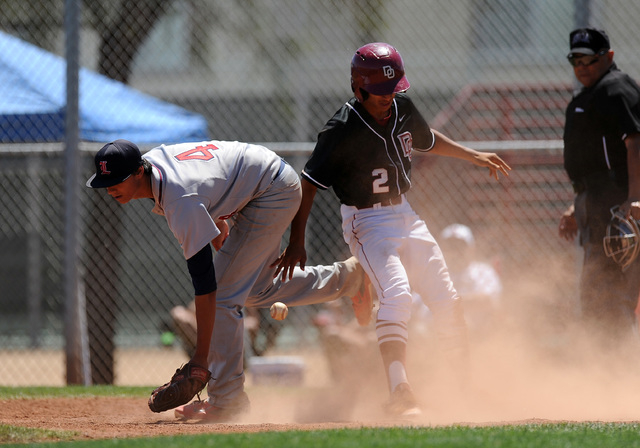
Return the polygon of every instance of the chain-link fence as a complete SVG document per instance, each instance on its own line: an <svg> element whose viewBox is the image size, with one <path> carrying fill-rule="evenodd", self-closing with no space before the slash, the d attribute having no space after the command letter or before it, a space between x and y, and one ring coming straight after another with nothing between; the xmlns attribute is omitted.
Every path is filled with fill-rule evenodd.
<svg viewBox="0 0 640 448"><path fill-rule="evenodd" d="M481 254L499 264L505 284L505 300L523 313L535 301L537 315L563 317L575 303L576 249L557 238L557 219L573 198L562 165L562 132L564 109L571 95L573 73L566 61L569 31L577 25L591 23L608 30L619 66L633 76L640 75L640 51L633 31L640 16L640 5L619 0L470 0L464 1L432 0L161 0L115 1L97 0L80 3L80 128L82 173L90 175L92 155L108 140L127 137L147 149L157 144L205 138L266 142L300 171L320 127L350 95L349 63L355 48L369 41L389 41L402 52L414 100L433 127L476 148L497 150L514 169L509 179L490 181L486 172L462 162L428 155L414 157L412 201L435 235L450 222L461 222L473 228ZM64 0L23 2L3 0L0 27L0 142L0 332L2 355L0 385L64 383L62 359L50 354L63 352L65 318L64 252L65 236L65 183L64 138L65 121ZM150 204L140 201L121 207L102 192L88 191L79 182L80 208L81 274L86 311L92 383L153 383L157 379L116 372L123 352L149 349L159 361L171 350L168 336L171 307L191 301L192 289L183 257L163 218L150 213ZM341 236L338 204L331 191L319 194L309 225L308 264L329 263L350 256ZM316 307L296 308L278 329L277 345L294 351L315 344L315 329L310 323ZM167 375L177 366L167 365Z"/></svg>

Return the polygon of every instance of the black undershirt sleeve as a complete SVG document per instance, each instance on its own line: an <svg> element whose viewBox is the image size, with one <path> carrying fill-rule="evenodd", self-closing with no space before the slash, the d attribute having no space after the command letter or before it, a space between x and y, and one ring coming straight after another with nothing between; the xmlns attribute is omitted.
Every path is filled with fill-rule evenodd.
<svg viewBox="0 0 640 448"><path fill-rule="evenodd" d="M192 283L195 290L195 295L201 295L210 293L216 290L217 286L213 261L213 256L212 249L210 244L206 244L199 252L187 260L188 269L192 279Z"/></svg>

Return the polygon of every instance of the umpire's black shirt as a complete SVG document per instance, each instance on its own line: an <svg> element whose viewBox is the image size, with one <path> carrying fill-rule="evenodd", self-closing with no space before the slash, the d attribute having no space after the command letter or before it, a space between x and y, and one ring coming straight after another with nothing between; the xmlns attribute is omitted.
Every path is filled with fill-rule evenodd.
<svg viewBox="0 0 640 448"><path fill-rule="evenodd" d="M627 187L628 181L626 148L624 140L629 134L640 132L640 88L637 83L613 64L601 79L593 86L580 90L567 107L564 134L564 166L572 182L578 191L588 189L590 184L605 176L614 180L620 186Z"/></svg>

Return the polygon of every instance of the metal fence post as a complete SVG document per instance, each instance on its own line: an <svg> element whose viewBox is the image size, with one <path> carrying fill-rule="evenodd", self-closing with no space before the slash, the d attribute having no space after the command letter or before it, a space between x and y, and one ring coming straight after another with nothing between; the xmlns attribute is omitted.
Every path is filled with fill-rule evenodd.
<svg viewBox="0 0 640 448"><path fill-rule="evenodd" d="M66 376L67 384L90 384L87 343L86 314L84 296L84 290L79 273L79 196L78 189L80 173L79 168L79 6L80 0L65 0L65 49L67 64L65 142L65 222L64 267L65 289L65 329L66 351Z"/></svg>

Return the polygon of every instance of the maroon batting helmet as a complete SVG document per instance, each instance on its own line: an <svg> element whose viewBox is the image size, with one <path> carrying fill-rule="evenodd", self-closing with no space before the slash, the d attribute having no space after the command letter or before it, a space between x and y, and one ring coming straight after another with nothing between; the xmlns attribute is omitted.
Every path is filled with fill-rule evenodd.
<svg viewBox="0 0 640 448"><path fill-rule="evenodd" d="M407 90L411 86L405 75L403 60L399 52L392 46L386 43L378 43L366 44L358 49L352 59L351 64L351 78L352 90L357 93L359 88L373 95L387 95Z"/></svg>

